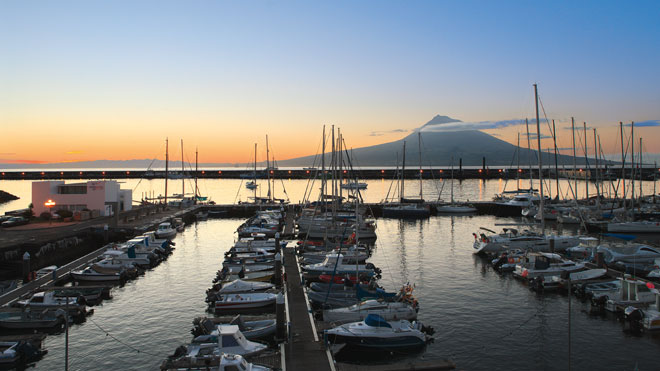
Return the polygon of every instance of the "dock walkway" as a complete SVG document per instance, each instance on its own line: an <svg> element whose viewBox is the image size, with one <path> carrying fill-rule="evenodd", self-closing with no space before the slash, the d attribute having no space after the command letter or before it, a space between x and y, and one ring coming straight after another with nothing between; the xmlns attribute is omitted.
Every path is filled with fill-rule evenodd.
<svg viewBox="0 0 660 371"><path fill-rule="evenodd" d="M286 370L297 371L295 370L306 371L310 370L319 371L332 371L327 354L321 339L315 334L309 311L307 306L294 249L287 247L284 251L284 266L287 278L287 289L289 316L291 321L289 341L285 347L285 354Z"/></svg>

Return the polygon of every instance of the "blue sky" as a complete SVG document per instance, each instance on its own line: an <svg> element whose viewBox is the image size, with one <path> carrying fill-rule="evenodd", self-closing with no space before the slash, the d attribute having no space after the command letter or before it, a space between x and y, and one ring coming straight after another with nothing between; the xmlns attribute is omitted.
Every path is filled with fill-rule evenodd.
<svg viewBox="0 0 660 371"><path fill-rule="evenodd" d="M3 1L0 5L0 108L0 125L8 129L3 160L39 160L58 151L63 159L83 160L118 157L143 158L139 150L115 151L127 131L138 137L157 134L158 139L145 146L145 155L159 151L164 137L185 138L187 143L204 146L214 161L232 161L241 147L241 159L249 155L251 144L269 133L285 158L314 152L322 123L339 125L356 147L399 138L400 131L421 126L437 113L472 122L507 120L534 116L532 84L537 82L548 117L566 123L573 116L603 130L619 122L660 120L660 2L580 1L414 1L336 1L328 2L290 1ZM221 136L228 151L216 150L210 135ZM60 147L73 136L85 139L67 148ZM392 132L391 136L375 138L367 134L375 131ZM93 146L85 143L97 140L99 127L108 133ZM294 147L287 144L293 136L303 140ZM500 137L511 140L516 131L500 133Z"/></svg>

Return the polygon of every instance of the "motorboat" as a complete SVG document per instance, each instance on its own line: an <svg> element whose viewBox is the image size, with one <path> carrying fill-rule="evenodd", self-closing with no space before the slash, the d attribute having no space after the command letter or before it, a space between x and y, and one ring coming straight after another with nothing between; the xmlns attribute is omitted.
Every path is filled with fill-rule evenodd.
<svg viewBox="0 0 660 371"><path fill-rule="evenodd" d="M626 317L630 320L635 320L639 321L641 326L646 330L660 330L660 292L655 288L651 290L655 296L655 303L648 306L648 308L643 309L640 307L628 306L625 310Z"/></svg>
<svg viewBox="0 0 660 371"><path fill-rule="evenodd" d="M405 301L388 301L376 299L372 299L362 301L349 307L323 310L323 321L327 322L340 323L355 322L365 320L368 314L376 314L388 321L406 320L411 321L416 319L418 310L416 302L412 303Z"/></svg>
<svg viewBox="0 0 660 371"><path fill-rule="evenodd" d="M272 319L253 321L244 321L241 315L236 315L228 325L224 324L217 325L211 320L207 319L197 325L204 327L207 334L198 335L193 339L193 343L206 343L217 342L219 334L222 332L222 327L226 326L237 325L241 333L249 340L265 338L274 335L276 330L276 320Z"/></svg>
<svg viewBox="0 0 660 371"><path fill-rule="evenodd" d="M244 269L236 273L229 272L222 274L218 277L220 282L229 282L233 281L237 279L241 279L247 281L269 282L273 279L274 271L270 270L250 272L246 272Z"/></svg>
<svg viewBox="0 0 660 371"><path fill-rule="evenodd" d="M92 268L96 271L100 273L120 273L125 272L133 276L137 275L138 272L135 264L131 262L126 262L118 259L110 258L106 258L102 260L92 264Z"/></svg>
<svg viewBox="0 0 660 371"><path fill-rule="evenodd" d="M656 295L657 290L652 291L647 282L633 278L629 274L616 279L620 281L620 286L616 292L608 292L594 293L592 296L592 303L596 303L600 301L604 304L604 309L612 312L616 312L618 308L629 306L634 306L647 305L656 301Z"/></svg>
<svg viewBox="0 0 660 371"><path fill-rule="evenodd" d="M185 229L185 223L182 218L178 218L178 217L173 219L173 226L176 230L178 232L183 232Z"/></svg>
<svg viewBox="0 0 660 371"><path fill-rule="evenodd" d="M218 295L213 305L216 313L223 313L232 312L238 310L256 310L265 309L274 305L277 297L277 294L267 293L238 293L234 294L228 294Z"/></svg>
<svg viewBox="0 0 660 371"><path fill-rule="evenodd" d="M218 355L214 353L213 346L205 344L204 349L198 350L194 357L188 354L189 348L184 346L178 348L174 355L170 357L161 367L163 369L180 369L175 365L184 364L186 369L195 369L202 370L211 369L219 371L268 371L272 370L271 368L248 362L243 356L236 354L232 354L222 353Z"/></svg>
<svg viewBox="0 0 660 371"><path fill-rule="evenodd" d="M660 233L660 222L642 220L640 221L617 222L607 223L607 231L613 233Z"/></svg>
<svg viewBox="0 0 660 371"><path fill-rule="evenodd" d="M133 264L137 266L147 268L153 266L157 260L153 253L141 254L136 254L134 247L129 247L125 250L118 246L113 246L105 251L102 255L102 257L111 259L127 264Z"/></svg>
<svg viewBox="0 0 660 371"><path fill-rule="evenodd" d="M85 305L81 303L79 297L65 297L59 296L53 291L44 291L35 293L28 299L20 300L16 302L16 306L24 307L29 306L31 310L56 309L69 309L69 314L74 317L83 316L86 312Z"/></svg>
<svg viewBox="0 0 660 371"><path fill-rule="evenodd" d="M350 323L338 326L324 331L324 336L328 344L344 344L348 347L366 350L407 350L418 349L424 347L430 337L424 332L432 333L431 329L427 329L418 322L410 322L406 320L392 321L387 321L377 314L368 314L364 321Z"/></svg>
<svg viewBox="0 0 660 371"><path fill-rule="evenodd" d="M558 254L554 253L529 253L526 257L525 261L517 264L513 272L514 277L530 280L540 277L547 279L552 276L560 275L564 272L573 272L586 269L584 263L579 263L563 258Z"/></svg>
<svg viewBox="0 0 660 371"><path fill-rule="evenodd" d="M340 252L343 256L342 261L348 264L364 263L368 259L370 255L368 249L360 247L354 245ZM329 252L321 251L316 252L306 252L302 254L302 264L315 264L323 262ZM339 252L339 250L334 250L335 253Z"/></svg>
<svg viewBox="0 0 660 371"><path fill-rule="evenodd" d="M58 268L56 265L52 265L39 269L36 273L36 275L37 279L38 279L45 276L50 276L55 270L56 272Z"/></svg>
<svg viewBox="0 0 660 371"><path fill-rule="evenodd" d="M465 214L478 212L476 208L470 205L448 204L446 205L441 205L436 207L436 212L446 214Z"/></svg>
<svg viewBox="0 0 660 371"><path fill-rule="evenodd" d="M218 293L222 295L226 294L245 293L252 293L261 292L272 289L275 287L273 284L264 282L249 282L238 279L224 284Z"/></svg>
<svg viewBox="0 0 660 371"><path fill-rule="evenodd" d="M155 232L156 237L161 238L171 239L175 237L177 232L175 228L173 228L170 222L164 222L159 224L157 229Z"/></svg>
<svg viewBox="0 0 660 371"><path fill-rule="evenodd" d="M0 369L25 369L29 363L33 362L41 358L46 352L39 347L34 345L31 341L21 340L17 341L0 341Z"/></svg>
<svg viewBox="0 0 660 371"><path fill-rule="evenodd" d="M473 233L474 239L473 247L475 254L486 253L496 253L505 250L515 249L528 250L539 252L550 252L552 243L555 251L563 251L570 247L579 245L579 238L574 236L542 235L527 230L520 233L517 229L509 228L504 228L502 233L498 234L491 230L482 227L480 230L492 233L489 236L482 232L478 233Z"/></svg>
<svg viewBox="0 0 660 371"><path fill-rule="evenodd" d="M243 252L229 251L225 254L226 257L233 260L250 259L274 259L275 253L266 251L268 250L257 248L251 251L247 252Z"/></svg>
<svg viewBox="0 0 660 371"><path fill-rule="evenodd" d="M97 271L92 265L81 270L75 270L70 272L72 279L76 281L89 281L118 282L125 279L125 275L124 271L117 272L113 273L102 273Z"/></svg>
<svg viewBox="0 0 660 371"><path fill-rule="evenodd" d="M18 341L2 341L0 344L0 367L5 368L13 368L20 362L21 358L21 353L18 349L19 343Z"/></svg>
<svg viewBox="0 0 660 371"><path fill-rule="evenodd" d="M322 263L303 265L301 268L306 276L313 277L317 277L323 274L339 275L354 274L372 276L376 273L376 269L370 262L365 265L344 263L342 254L328 254Z"/></svg>
<svg viewBox="0 0 660 371"><path fill-rule="evenodd" d="M660 250L644 244L613 244L611 245L599 245L597 248L597 252L602 252L604 255L604 261L609 265L617 262L632 263L653 263L656 259L660 259Z"/></svg>
<svg viewBox="0 0 660 371"><path fill-rule="evenodd" d="M266 345L248 340L244 336L237 325L220 325L217 330L216 341L205 343L193 343L187 346L187 350L186 357L198 359L217 357L224 353L243 355L243 356L254 355L261 353L267 349Z"/></svg>
<svg viewBox="0 0 660 371"><path fill-rule="evenodd" d="M257 183L253 181L248 181L250 182L246 182L245 187L248 189L253 190L257 189L258 185Z"/></svg>
<svg viewBox="0 0 660 371"><path fill-rule="evenodd" d="M29 331L36 330L46 331L60 327L65 323L66 317L66 312L61 309L51 309L47 308L34 310L28 307L22 308L3 308L0 311L0 329L13 330L25 330Z"/></svg>

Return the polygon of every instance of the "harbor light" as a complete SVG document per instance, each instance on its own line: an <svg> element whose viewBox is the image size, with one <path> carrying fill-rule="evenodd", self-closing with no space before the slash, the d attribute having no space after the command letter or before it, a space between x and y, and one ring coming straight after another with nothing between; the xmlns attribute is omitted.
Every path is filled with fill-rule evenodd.
<svg viewBox="0 0 660 371"><path fill-rule="evenodd" d="M49 224L52 224L52 207L53 207L57 204L52 199L48 199L44 204L49 210L49 212L51 215L51 217L49 219Z"/></svg>
<svg viewBox="0 0 660 371"><path fill-rule="evenodd" d="M201 173L204 174L205 174L205 171L202 170Z"/></svg>
<svg viewBox="0 0 660 371"><path fill-rule="evenodd" d="M84 173L81 171L78 173L81 175Z"/></svg>
<svg viewBox="0 0 660 371"><path fill-rule="evenodd" d="M126 174L129 175L130 173L130 171L126 171Z"/></svg>
<svg viewBox="0 0 660 371"><path fill-rule="evenodd" d="M518 172L521 173L522 173L522 169L518 169Z"/></svg>
<svg viewBox="0 0 660 371"><path fill-rule="evenodd" d="M41 175L43 176L45 174L42 170Z"/></svg>
<svg viewBox="0 0 660 371"><path fill-rule="evenodd" d="M386 172L383 170L381 170L381 173L384 174Z"/></svg>
<svg viewBox="0 0 660 371"><path fill-rule="evenodd" d="M25 175L25 173L23 172L21 172L21 175Z"/></svg>
<svg viewBox="0 0 660 371"><path fill-rule="evenodd" d="M306 170L306 173L309 174L311 172L308 170Z"/></svg>
<svg viewBox="0 0 660 371"><path fill-rule="evenodd" d="M343 170L343 173L346 174L347 172L347 170Z"/></svg>
<svg viewBox="0 0 660 371"><path fill-rule="evenodd" d="M104 171L103 170L102 175L105 175L107 173Z"/></svg>
<svg viewBox="0 0 660 371"><path fill-rule="evenodd" d="M443 170L441 169L440 168L439 173L443 173Z"/></svg>
<svg viewBox="0 0 660 371"><path fill-rule="evenodd" d="M272 170L270 170L270 174L274 174L274 171Z"/></svg>
<svg viewBox="0 0 660 371"><path fill-rule="evenodd" d="M288 174L291 174L293 172L290 170L288 170Z"/></svg>
<svg viewBox="0 0 660 371"><path fill-rule="evenodd" d="M502 171L502 169L498 169L498 172L501 173Z"/></svg>
<svg viewBox="0 0 660 371"><path fill-rule="evenodd" d="M481 173L482 171L482 169L479 169L478 172Z"/></svg>
<svg viewBox="0 0 660 371"><path fill-rule="evenodd" d="M218 171L218 174L222 174L222 171Z"/></svg>

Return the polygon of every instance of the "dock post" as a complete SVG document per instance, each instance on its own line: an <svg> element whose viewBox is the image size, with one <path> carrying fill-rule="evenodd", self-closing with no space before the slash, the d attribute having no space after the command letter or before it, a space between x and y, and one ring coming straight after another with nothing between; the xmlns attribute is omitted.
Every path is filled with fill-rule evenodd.
<svg viewBox="0 0 660 371"><path fill-rule="evenodd" d="M26 251L23 256L22 259L22 270L23 282L25 283L29 281L30 277L30 271L31 273L30 266L30 256L29 252Z"/></svg>
<svg viewBox="0 0 660 371"><path fill-rule="evenodd" d="M555 242L554 238L551 238L549 241L550 247L550 251L551 253L555 253ZM540 210L539 211L540 213Z"/></svg>
<svg viewBox="0 0 660 371"><path fill-rule="evenodd" d="M285 307L285 302L284 297L280 291L276 299L276 340L283 340L286 338Z"/></svg>
<svg viewBox="0 0 660 371"><path fill-rule="evenodd" d="M463 173L462 162L462 158L459 158L459 176L462 180L463 178Z"/></svg>
<svg viewBox="0 0 660 371"><path fill-rule="evenodd" d="M281 260L282 256L278 251L275 256L275 273L273 277L273 280L276 285L281 285L282 283L282 264Z"/></svg>

